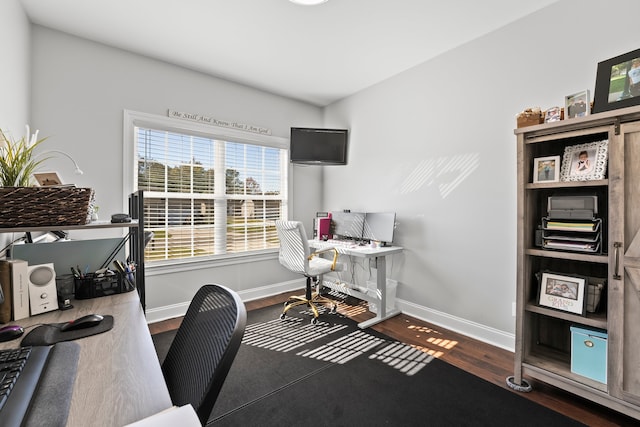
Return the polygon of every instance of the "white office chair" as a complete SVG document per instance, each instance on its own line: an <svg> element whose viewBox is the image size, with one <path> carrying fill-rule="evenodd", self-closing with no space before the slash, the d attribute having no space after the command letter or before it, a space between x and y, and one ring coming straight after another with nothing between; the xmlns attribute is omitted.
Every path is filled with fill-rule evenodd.
<svg viewBox="0 0 640 427"><path fill-rule="evenodd" d="M337 307L336 301L321 296L319 288L322 284L322 275L334 271L339 271L343 269L343 264L337 262L338 252L334 247L311 253L303 224L298 221L279 221L275 223L280 243L279 260L280 264L291 271L304 275L307 279L306 286L306 292L304 296L292 296L286 303L280 318L284 319L288 310L296 306L305 305L311 308L314 316L310 323L317 324L319 315L317 304L327 304L331 306L331 313L335 314ZM333 259L328 259L317 256L326 252L333 252ZM312 278L316 289L312 290Z"/></svg>

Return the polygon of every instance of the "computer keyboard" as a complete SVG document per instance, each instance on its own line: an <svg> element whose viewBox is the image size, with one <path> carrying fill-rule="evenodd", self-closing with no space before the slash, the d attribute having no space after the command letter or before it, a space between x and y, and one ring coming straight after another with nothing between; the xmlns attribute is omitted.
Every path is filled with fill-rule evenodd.
<svg viewBox="0 0 640 427"><path fill-rule="evenodd" d="M0 350L0 427L5 427L39 425L45 420L54 422L48 425L64 425L66 422L79 354L79 346L74 343L59 343L52 346L35 346ZM49 407L45 402L55 395L60 396L66 396L66 407L58 405L54 408Z"/></svg>
<svg viewBox="0 0 640 427"><path fill-rule="evenodd" d="M338 248L354 248L359 246L358 242L351 240L330 239L324 242L322 242L329 246L332 246Z"/></svg>

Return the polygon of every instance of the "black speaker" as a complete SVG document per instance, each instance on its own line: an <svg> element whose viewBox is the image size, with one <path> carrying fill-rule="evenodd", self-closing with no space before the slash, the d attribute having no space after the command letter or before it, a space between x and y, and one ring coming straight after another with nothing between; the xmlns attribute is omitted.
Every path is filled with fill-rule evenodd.
<svg viewBox="0 0 640 427"><path fill-rule="evenodd" d="M56 277L56 285L58 302L60 310L66 310L72 308L71 300L73 299L75 286L74 281L74 275L62 275Z"/></svg>
<svg viewBox="0 0 640 427"><path fill-rule="evenodd" d="M542 229L536 229L535 234L535 246L540 247L544 246L543 245L543 240L542 235L543 237L543 233Z"/></svg>

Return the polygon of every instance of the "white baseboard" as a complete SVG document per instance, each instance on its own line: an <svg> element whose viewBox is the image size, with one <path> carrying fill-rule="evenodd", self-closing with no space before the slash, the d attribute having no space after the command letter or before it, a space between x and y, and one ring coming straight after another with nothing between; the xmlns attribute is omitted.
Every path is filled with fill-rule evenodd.
<svg viewBox="0 0 640 427"><path fill-rule="evenodd" d="M400 299L396 299L396 306L402 313L478 340L513 352L515 348L515 335L471 321L441 312ZM250 301L291 291L304 288L304 279L285 282L272 285L264 286L238 292L243 301ZM187 312L189 301L168 306L146 309L146 316L148 324L182 316Z"/></svg>
<svg viewBox="0 0 640 427"><path fill-rule="evenodd" d="M464 335L509 351L513 352L515 348L515 335L498 330L494 328L441 312L403 300L396 299L396 306L403 313L416 318Z"/></svg>
<svg viewBox="0 0 640 427"><path fill-rule="evenodd" d="M149 324L174 318L184 316L187 310L190 303L189 301L185 302L156 308L147 308L145 314L148 325Z"/></svg>
<svg viewBox="0 0 640 427"><path fill-rule="evenodd" d="M285 282L272 285L264 286L242 291L238 291L239 295L244 302L250 301L275 295L286 292L303 289L305 285L304 279L299 279L291 281ZM184 316L191 301L188 301L167 306L152 308L147 308L146 313L147 324L153 323L166 320L173 318Z"/></svg>

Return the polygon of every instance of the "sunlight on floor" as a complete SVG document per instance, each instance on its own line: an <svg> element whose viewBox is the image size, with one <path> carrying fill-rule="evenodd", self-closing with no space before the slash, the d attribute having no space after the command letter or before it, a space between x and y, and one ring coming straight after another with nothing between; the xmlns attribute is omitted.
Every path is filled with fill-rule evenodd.
<svg viewBox="0 0 640 427"><path fill-rule="evenodd" d="M407 344L413 348L434 358L440 358L448 351L452 350L458 343L457 341L445 338L442 333L429 327L410 324L407 328L414 333L420 344ZM369 311L368 303L359 299L357 305L350 304L344 301L337 301L338 305L338 312L343 315L350 317L356 316L365 313Z"/></svg>
<svg viewBox="0 0 640 427"><path fill-rule="evenodd" d="M447 352L444 350L452 350L458 343L457 341L448 339L442 336L442 333L429 327L423 326L419 326L411 324L407 328L415 333L415 337L420 341L424 341L425 343L424 347L420 346L424 351L437 358L441 357Z"/></svg>
<svg viewBox="0 0 640 427"><path fill-rule="evenodd" d="M368 303L365 301L361 301L361 303L357 305L353 305L347 304L343 302L338 302L338 312L342 314L347 317L352 317L368 312Z"/></svg>

